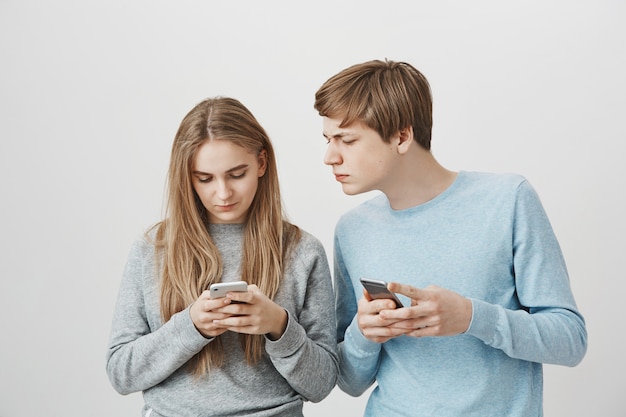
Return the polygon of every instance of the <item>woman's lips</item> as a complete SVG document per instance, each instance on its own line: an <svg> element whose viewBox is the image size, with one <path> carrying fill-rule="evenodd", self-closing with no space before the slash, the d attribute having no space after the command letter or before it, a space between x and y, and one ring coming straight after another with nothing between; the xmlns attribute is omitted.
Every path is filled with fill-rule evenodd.
<svg viewBox="0 0 626 417"><path fill-rule="evenodd" d="M232 203L234 204L224 205L217 205L215 206L218 211L227 212L233 210L236 205L236 203Z"/></svg>

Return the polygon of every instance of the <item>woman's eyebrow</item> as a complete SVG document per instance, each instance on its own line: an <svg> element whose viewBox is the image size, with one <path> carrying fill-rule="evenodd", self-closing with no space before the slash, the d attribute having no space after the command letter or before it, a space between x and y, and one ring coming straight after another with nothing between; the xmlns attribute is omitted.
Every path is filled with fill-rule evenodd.
<svg viewBox="0 0 626 417"><path fill-rule="evenodd" d="M233 171L237 171L241 169L247 168L250 165L246 164L241 164L227 170L226 173L232 173ZM213 174L197 170L195 170L191 173L198 175L213 175Z"/></svg>

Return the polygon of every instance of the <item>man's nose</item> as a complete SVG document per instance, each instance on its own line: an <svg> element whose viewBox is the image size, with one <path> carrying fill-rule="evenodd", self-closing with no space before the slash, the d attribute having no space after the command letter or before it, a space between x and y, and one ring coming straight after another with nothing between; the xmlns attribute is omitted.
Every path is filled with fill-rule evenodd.
<svg viewBox="0 0 626 417"><path fill-rule="evenodd" d="M328 145L324 158L324 163L327 165L336 165L341 163L341 158L334 141L330 141Z"/></svg>

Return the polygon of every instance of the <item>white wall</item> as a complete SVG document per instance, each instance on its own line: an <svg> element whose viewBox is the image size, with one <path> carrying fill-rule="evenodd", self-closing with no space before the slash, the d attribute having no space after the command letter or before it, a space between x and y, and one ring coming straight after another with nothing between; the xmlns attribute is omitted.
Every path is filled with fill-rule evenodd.
<svg viewBox="0 0 626 417"><path fill-rule="evenodd" d="M263 1L58 1L0 0L0 171L2 223L0 269L0 417L47 415L68 417L139 415L141 395L119 396L107 382L104 359L116 291L131 240L162 215L162 197L171 141L184 114L203 97L228 94L242 100L265 126L276 144L285 203L291 219L320 238L331 255L333 226L339 215L364 197L345 197L321 160L326 147L321 135L321 121L312 107L314 93L324 80L345 67L365 60L386 58L411 62L429 77L435 98L433 153L450 169L522 172L541 195L563 247L577 301L588 322L589 352L578 368L545 366L545 416L623 416L624 337L624 220L626 112L626 7L621 0L533 0L522 2L480 1L317 1L308 3ZM307 416L361 415L366 398L353 399L335 389L326 401L305 406Z"/></svg>

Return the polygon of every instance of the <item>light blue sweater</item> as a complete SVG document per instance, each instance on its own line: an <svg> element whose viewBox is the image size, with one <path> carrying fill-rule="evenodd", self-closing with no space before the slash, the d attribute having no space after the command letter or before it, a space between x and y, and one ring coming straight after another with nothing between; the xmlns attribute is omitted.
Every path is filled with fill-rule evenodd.
<svg viewBox="0 0 626 417"><path fill-rule="evenodd" d="M335 230L335 282L340 366L339 387L355 397L377 381L377 386L370 396L365 416L455 417L488 416L526 417L542 416L542 363L574 366L581 361L586 351L587 337L584 319L577 309L562 253L538 196L522 176L460 172L456 180L445 192L425 204L399 211L392 210L385 195L376 196L342 216ZM432 284L458 292L472 301L473 313L471 324L466 333L457 336L416 338L402 336L381 344L366 340L354 319L362 292L359 277L401 282L422 288ZM405 305L409 305L407 298L400 296Z"/></svg>

